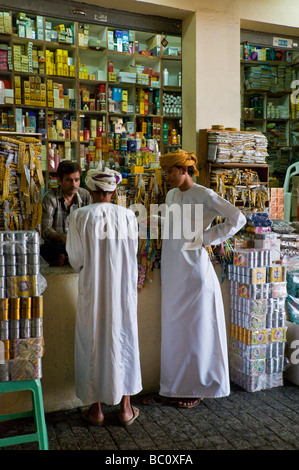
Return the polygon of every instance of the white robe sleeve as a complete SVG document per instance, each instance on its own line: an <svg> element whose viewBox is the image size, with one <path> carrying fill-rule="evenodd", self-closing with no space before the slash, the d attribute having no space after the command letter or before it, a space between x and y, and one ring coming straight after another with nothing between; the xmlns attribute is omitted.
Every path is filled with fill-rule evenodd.
<svg viewBox="0 0 299 470"><path fill-rule="evenodd" d="M82 268L84 264L84 251L81 237L77 226L76 219L76 210L70 215L69 226L67 236L66 246L66 250L68 254L69 260L70 263L75 272L79 273Z"/></svg>
<svg viewBox="0 0 299 470"><path fill-rule="evenodd" d="M203 236L203 244L206 246L219 244L236 234L246 223L246 218L239 209L238 209L226 200L219 196L215 192L211 191L204 204L205 210L209 210L213 216L213 221L218 216L225 218L224 222L213 226L204 231Z"/></svg>

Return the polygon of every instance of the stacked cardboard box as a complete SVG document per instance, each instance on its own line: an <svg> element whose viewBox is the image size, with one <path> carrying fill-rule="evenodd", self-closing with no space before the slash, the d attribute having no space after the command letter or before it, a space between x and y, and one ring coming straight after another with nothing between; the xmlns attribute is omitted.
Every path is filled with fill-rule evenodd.
<svg viewBox="0 0 299 470"><path fill-rule="evenodd" d="M231 380L248 391L255 391L283 385L284 355L286 336L286 316L284 307L286 294L286 267L279 265L272 265L270 250L245 249L243 250L235 250L233 265L229 265L229 278L231 282L230 290L231 298L231 318L230 333L229 356Z"/></svg>

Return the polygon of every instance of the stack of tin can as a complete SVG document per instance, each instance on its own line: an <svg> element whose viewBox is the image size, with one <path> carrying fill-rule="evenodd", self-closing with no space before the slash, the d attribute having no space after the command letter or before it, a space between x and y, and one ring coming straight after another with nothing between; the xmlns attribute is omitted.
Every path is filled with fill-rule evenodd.
<svg viewBox="0 0 299 470"><path fill-rule="evenodd" d="M284 266L271 264L271 250L261 250L253 248L235 251L233 264L229 265L228 274L230 282L230 315L231 313L229 356L231 380L248 391L255 391L283 385L283 373L285 361L284 356L286 337L286 317L285 308L286 286L286 271Z"/></svg>
<svg viewBox="0 0 299 470"><path fill-rule="evenodd" d="M41 377L41 358L43 354L43 298L40 294L39 281L40 264L39 259L39 234L34 231L19 231L17 232L0 232L0 352L0 381L33 379Z"/></svg>

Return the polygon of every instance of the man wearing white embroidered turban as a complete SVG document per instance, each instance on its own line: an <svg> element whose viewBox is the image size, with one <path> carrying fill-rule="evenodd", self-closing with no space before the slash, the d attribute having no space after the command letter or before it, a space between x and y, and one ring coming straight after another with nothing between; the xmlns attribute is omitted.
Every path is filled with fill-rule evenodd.
<svg viewBox="0 0 299 470"><path fill-rule="evenodd" d="M88 170L85 182L93 198L94 204L75 211L70 218L69 228L66 247L70 263L79 276L79 285L75 340L75 369L76 395L86 404L91 404L90 408L82 414L83 418L93 425L100 426L105 423L101 403L109 405L120 404L119 421L126 426L132 424L139 414L139 410L131 404L130 396L142 390L137 323L137 283L138 269L137 265L138 229L136 217L133 211L111 203L111 198L115 195L117 185L121 180L121 174L111 169L99 170Z"/></svg>

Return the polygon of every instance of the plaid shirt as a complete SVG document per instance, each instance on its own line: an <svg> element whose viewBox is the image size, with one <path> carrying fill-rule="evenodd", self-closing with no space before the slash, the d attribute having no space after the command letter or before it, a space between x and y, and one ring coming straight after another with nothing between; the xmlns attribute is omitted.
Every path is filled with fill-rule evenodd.
<svg viewBox="0 0 299 470"><path fill-rule="evenodd" d="M91 202L91 197L87 189L79 188L77 193L74 195L73 204L68 207L65 204L63 193L60 186L50 189L44 196L42 206L42 236L45 240L50 233L56 232L66 234L68 227L70 214L75 210L83 206L89 205Z"/></svg>

